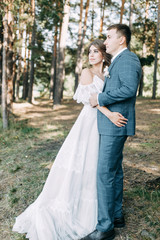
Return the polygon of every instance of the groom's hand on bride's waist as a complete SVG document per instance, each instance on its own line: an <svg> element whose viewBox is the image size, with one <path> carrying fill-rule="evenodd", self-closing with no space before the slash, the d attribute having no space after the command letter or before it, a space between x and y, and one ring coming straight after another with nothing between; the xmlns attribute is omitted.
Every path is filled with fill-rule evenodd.
<svg viewBox="0 0 160 240"><path fill-rule="evenodd" d="M97 93L93 94L92 94L89 100L90 104L92 107L96 107L98 105L97 98Z"/></svg>

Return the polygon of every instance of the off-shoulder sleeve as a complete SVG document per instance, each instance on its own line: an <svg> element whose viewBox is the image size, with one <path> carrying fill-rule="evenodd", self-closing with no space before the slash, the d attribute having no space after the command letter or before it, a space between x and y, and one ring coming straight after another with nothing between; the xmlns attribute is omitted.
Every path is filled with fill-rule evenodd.
<svg viewBox="0 0 160 240"><path fill-rule="evenodd" d="M77 101L77 103L83 103L84 105L89 104L89 99L92 93L98 93L100 92L94 83L90 83L92 84L85 85L79 84L75 93L73 97L73 99Z"/></svg>

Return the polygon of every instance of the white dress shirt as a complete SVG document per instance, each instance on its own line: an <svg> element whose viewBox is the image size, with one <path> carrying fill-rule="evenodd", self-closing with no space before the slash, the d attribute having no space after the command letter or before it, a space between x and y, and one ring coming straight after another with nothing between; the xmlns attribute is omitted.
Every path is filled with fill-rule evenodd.
<svg viewBox="0 0 160 240"><path fill-rule="evenodd" d="M128 48L126 47L122 49L117 53L117 54L112 57L111 62L112 63L117 56L125 50Z"/></svg>

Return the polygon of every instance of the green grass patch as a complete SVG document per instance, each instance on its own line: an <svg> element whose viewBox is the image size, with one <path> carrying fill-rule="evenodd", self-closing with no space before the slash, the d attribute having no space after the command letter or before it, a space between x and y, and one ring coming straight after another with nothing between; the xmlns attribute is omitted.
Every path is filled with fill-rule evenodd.
<svg viewBox="0 0 160 240"><path fill-rule="evenodd" d="M140 198L144 201L150 201L158 205L158 202L160 206L160 190L154 190L150 191L145 188L139 187L135 187L137 188L134 188L127 192L126 193L127 196L132 198L136 197Z"/></svg>
<svg viewBox="0 0 160 240"><path fill-rule="evenodd" d="M53 162L60 147L62 143L64 138L63 133L60 138L57 135L55 139L43 139L43 126L41 129L32 127L28 125L28 121L17 121L17 120L10 124L9 129L5 130L2 129L2 125L1 123L0 136L0 159L1 183L1 194L0 196L1 204L3 207L1 213L2 222L0 232L5 231L7 237L3 237L3 239L10 239L19 240L26 239L21 235L10 232L14 222L14 218L36 199L42 190L50 169L45 168L51 162ZM62 134L64 129L61 126Z"/></svg>
<svg viewBox="0 0 160 240"><path fill-rule="evenodd" d="M160 190L148 190L145 186L143 187L138 187L132 188L127 191L124 192L124 198L127 203L127 201L131 202L131 206L128 206L128 212L130 211L129 209L132 208L132 215L133 213L135 219L132 221L136 222L135 221L141 225L143 225L146 230L156 239L158 239L157 237L159 236L160 230L159 224L160 214ZM144 236L139 239L148 239Z"/></svg>

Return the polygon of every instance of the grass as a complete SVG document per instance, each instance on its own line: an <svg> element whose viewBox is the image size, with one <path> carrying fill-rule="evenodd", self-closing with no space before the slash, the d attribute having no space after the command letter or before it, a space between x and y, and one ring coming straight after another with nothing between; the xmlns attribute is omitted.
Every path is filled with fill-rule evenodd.
<svg viewBox="0 0 160 240"><path fill-rule="evenodd" d="M0 239L7 240L25 240L24 236L11 231L14 222L14 218L22 212L30 204L35 200L40 193L42 189L49 172L48 166L53 163L57 153L64 139L67 135L75 119L80 110L68 101L61 109L46 112L42 110L46 115L47 119L42 117L38 119L35 125L31 125L32 119L29 121L28 119L20 120L17 118L10 123L10 129L2 131L2 124L0 119L0 171L1 175L0 188L0 203L1 207L0 226ZM137 106L137 131L136 136L128 140L125 147L125 158L130 161L128 166L124 160L125 174L124 210L127 226L123 231L125 237L121 236L118 240L147 240L158 239L160 235L160 184L158 181L147 183L150 179L158 178L147 171L152 163L153 166L160 166L159 150L160 122L159 115L155 112L152 114L152 109L159 109L159 101L152 101L149 99L140 99ZM41 119L43 124L38 124ZM40 107L38 111L40 115ZM62 115L64 118L62 122ZM75 114L71 117L74 112Z"/></svg>
<svg viewBox="0 0 160 240"><path fill-rule="evenodd" d="M153 237L155 239L159 239L160 233L160 189L158 190L148 190L147 187L135 187L125 192L124 197L125 201L131 203L133 214L136 221L139 225L143 226L143 231L145 228L145 231L149 233L147 238L144 235L142 238L141 233L139 237L138 237L136 231L134 234L134 230L132 233L133 239L150 239ZM127 203L128 206L126 210L130 211L130 207ZM129 213L128 216L130 215Z"/></svg>
<svg viewBox="0 0 160 240"><path fill-rule="evenodd" d="M0 128L0 169L2 177L1 184L1 193L0 197L2 209L1 213L1 217L3 220L0 225L0 239L7 240L12 239L16 240L20 240L25 239L24 236L19 236L19 234L13 233L11 231L12 226L14 222L14 218L22 211L31 203L35 200L40 193L47 177L49 170L46 166L50 163L54 161L58 150L63 140L67 133L66 129L64 129L64 134L62 126L57 127L56 131L61 129L61 134L59 134L54 139L41 139L41 134L45 131L45 127L41 129L32 127L28 125L27 121L17 121L10 125L9 130L2 131Z"/></svg>

